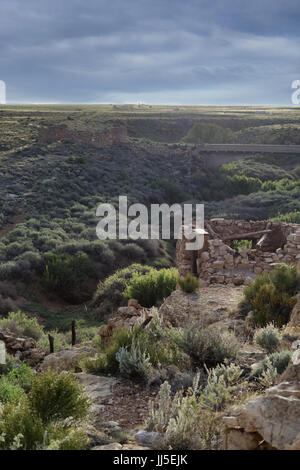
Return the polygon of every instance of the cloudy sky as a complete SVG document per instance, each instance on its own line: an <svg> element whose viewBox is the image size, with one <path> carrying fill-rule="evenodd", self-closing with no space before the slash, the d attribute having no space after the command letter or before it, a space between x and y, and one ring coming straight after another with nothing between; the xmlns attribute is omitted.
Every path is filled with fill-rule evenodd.
<svg viewBox="0 0 300 470"><path fill-rule="evenodd" d="M62 0L0 0L0 78L6 82L8 103L128 103L141 102L156 104L224 105L263 104L291 105L291 82L300 78L300 17L299 0Z"/></svg>

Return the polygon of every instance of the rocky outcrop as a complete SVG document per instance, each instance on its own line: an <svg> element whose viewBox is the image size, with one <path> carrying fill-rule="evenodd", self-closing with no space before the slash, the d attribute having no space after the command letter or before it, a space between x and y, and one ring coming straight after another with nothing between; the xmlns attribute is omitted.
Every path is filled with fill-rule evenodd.
<svg viewBox="0 0 300 470"><path fill-rule="evenodd" d="M236 309L242 297L242 290L240 287L220 286L212 286L204 287L193 293L186 293L180 290L173 291L169 297L164 301L159 310L159 315L166 326L183 327L189 324L197 324L206 327L213 324L220 325L222 329L226 328L228 330L237 328L239 321L233 318L229 313ZM246 323L241 320L241 324Z"/></svg>
<svg viewBox="0 0 300 470"><path fill-rule="evenodd" d="M80 347L66 348L56 353L50 354L46 357L41 365L41 370L45 370L50 369L57 371L69 370L70 371L81 371L80 364L81 360L90 357L95 357L97 353L96 349L89 346L82 346Z"/></svg>
<svg viewBox="0 0 300 470"><path fill-rule="evenodd" d="M0 339L5 345L6 352L14 356L15 356L31 365L36 365L43 361L46 355L45 351L37 347L35 340L31 338L23 336L19 336L6 329L0 328Z"/></svg>
<svg viewBox="0 0 300 470"><path fill-rule="evenodd" d="M122 328L129 329L127 328L132 328L136 325L142 324L149 316L148 310L141 307L136 299L129 299L127 307L119 307L117 311L116 315L109 319L106 325L100 326L99 330L99 334L101 338L101 344L109 344L113 336L116 331Z"/></svg>
<svg viewBox="0 0 300 470"><path fill-rule="evenodd" d="M234 409L229 416L223 418L226 428L224 434L224 445L227 450L251 450L266 449L289 450L300 450L300 349L294 353L291 364L286 371L281 377L282 382L266 390L264 395L257 397L245 404Z"/></svg>

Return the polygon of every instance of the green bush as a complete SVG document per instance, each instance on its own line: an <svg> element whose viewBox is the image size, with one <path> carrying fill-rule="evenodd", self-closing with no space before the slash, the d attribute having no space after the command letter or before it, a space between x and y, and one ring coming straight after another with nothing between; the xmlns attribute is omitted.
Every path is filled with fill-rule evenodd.
<svg viewBox="0 0 300 470"><path fill-rule="evenodd" d="M121 373L128 376L145 379L150 377L148 373L140 372L142 369L150 371L150 367L172 364L181 365L182 354L177 346L164 328L160 326L158 318L154 318L146 329L137 326L132 329L119 329L115 333L110 344L99 350L98 357L96 360L87 360L83 361L83 367L89 372ZM129 369L133 372L128 373Z"/></svg>
<svg viewBox="0 0 300 470"><path fill-rule="evenodd" d="M231 143L235 142L235 137L234 133L230 128L226 128L213 123L207 123L198 122L200 123L195 123L188 133L187 136L182 139L183 142L188 143L195 143L199 144L204 143Z"/></svg>
<svg viewBox="0 0 300 470"><path fill-rule="evenodd" d="M271 353L277 350L280 344L281 340L281 335L278 329L272 324L268 324L266 327L259 329L255 331L254 340L257 344L267 351L267 353Z"/></svg>
<svg viewBox="0 0 300 470"><path fill-rule="evenodd" d="M89 277L93 275L93 266L91 261L86 254L78 254L74 255L62 254L60 255L56 254L52 254L46 257L46 265L43 277L43 284L47 289L59 292L59 293L64 294L66 289L73 289L84 283Z"/></svg>
<svg viewBox="0 0 300 470"><path fill-rule="evenodd" d="M44 424L48 423L55 420L65 419L69 417L76 419L83 419L87 414L89 409L90 403L89 399L83 395L81 387L74 376L70 373L65 373L58 376L50 370L34 377L31 389L28 395L28 402L31 409L37 414Z"/></svg>
<svg viewBox="0 0 300 470"><path fill-rule="evenodd" d="M8 378L12 383L16 384L21 387L27 392L30 390L34 376L34 374L33 369L23 362L21 362L18 366L13 368L8 374Z"/></svg>
<svg viewBox="0 0 300 470"><path fill-rule="evenodd" d="M99 283L93 300L94 306L100 308L100 313L107 314L111 313L120 305L125 302L124 296L124 292L131 279L135 273L142 274L149 272L151 268L147 266L143 266L135 263L128 267L117 271L112 275L106 278L105 281Z"/></svg>
<svg viewBox="0 0 300 470"><path fill-rule="evenodd" d="M0 448L6 450L11 450L15 446L19 449L28 450L35 450L37 446L42 444L46 430L42 422L41 418L37 416L35 412L29 407L26 398L19 402L19 404L14 403L7 403L3 408L0 414L0 436L2 435L3 439L0 443ZM16 441L19 443L16 445Z"/></svg>
<svg viewBox="0 0 300 470"><path fill-rule="evenodd" d="M265 273L256 277L252 283L244 288L244 296L249 305L249 309L253 310L253 323L257 326L263 326L273 322L276 326L280 327L288 322L290 317L291 312L295 304L296 300L294 296L299 288L299 275L295 266L288 266L284 264L279 264L269 273Z"/></svg>
<svg viewBox="0 0 300 470"><path fill-rule="evenodd" d="M134 274L125 290L124 295L127 298L136 298L142 306L149 308L153 306L159 301L167 297L175 290L178 279L178 271L174 267L169 269L163 269L159 270L151 269L147 274L141 275L138 273Z"/></svg>
<svg viewBox="0 0 300 470"><path fill-rule="evenodd" d="M38 322L36 318L32 318L28 317L25 313L20 311L14 312L9 313L8 317L0 319L0 327L5 328L9 330L17 335L23 336L27 336L36 340L40 339L44 333L43 328Z"/></svg>
<svg viewBox="0 0 300 470"><path fill-rule="evenodd" d="M191 293L198 289L200 285L200 283L199 279L189 273L185 278L178 277L178 283L182 291L186 292L187 293Z"/></svg>
<svg viewBox="0 0 300 470"><path fill-rule="evenodd" d="M252 375L255 377L261 377L263 373L269 369L270 365L276 369L278 374L282 374L285 371L289 364L291 359L292 353L291 351L286 350L284 351L276 352L269 355L261 361L259 362Z"/></svg>
<svg viewBox="0 0 300 470"><path fill-rule="evenodd" d="M11 381L7 376L4 376L0 378L0 403L6 403L19 401L21 397L25 395L24 389L19 385Z"/></svg>
<svg viewBox="0 0 300 470"><path fill-rule="evenodd" d="M83 367L89 372L98 372L113 373L117 373L119 369L119 364L116 356L119 350L123 347L125 348L130 347L134 336L136 335L137 327L132 330L128 329L120 329L116 331L113 337L111 344L105 347L99 351L97 360L92 360L88 359L83 361Z"/></svg>
<svg viewBox="0 0 300 470"><path fill-rule="evenodd" d="M300 211L292 211L294 212L289 212L285 214L280 214L272 219L270 220L275 221L281 221L287 223L291 223L300 224Z"/></svg>
<svg viewBox="0 0 300 470"><path fill-rule="evenodd" d="M34 410L29 405L28 401L25 396L17 405L16 402L5 404L0 412L0 449L7 450L82 450L86 449L87 443L87 435L84 430L61 422L51 422L46 425Z"/></svg>
<svg viewBox="0 0 300 470"><path fill-rule="evenodd" d="M174 340L183 351L190 356L195 366L200 367L206 366L210 368L222 363L227 359L232 360L236 358L240 347L238 342L235 336L231 334L222 334L218 329L206 328L200 328L195 325L191 325L174 333L173 338Z"/></svg>

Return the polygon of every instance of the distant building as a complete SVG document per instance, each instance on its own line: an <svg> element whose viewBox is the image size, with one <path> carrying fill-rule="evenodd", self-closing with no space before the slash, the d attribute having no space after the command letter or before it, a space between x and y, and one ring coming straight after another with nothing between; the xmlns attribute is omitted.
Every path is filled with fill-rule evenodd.
<svg viewBox="0 0 300 470"><path fill-rule="evenodd" d="M6 85L4 81L0 80L0 104L6 104Z"/></svg>

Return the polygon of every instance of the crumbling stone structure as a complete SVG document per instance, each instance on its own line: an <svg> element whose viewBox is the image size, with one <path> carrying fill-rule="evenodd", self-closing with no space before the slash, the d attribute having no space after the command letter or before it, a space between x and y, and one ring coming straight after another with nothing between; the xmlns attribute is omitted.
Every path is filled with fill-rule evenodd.
<svg viewBox="0 0 300 470"><path fill-rule="evenodd" d="M232 220L220 219L212 219L205 222L204 247L198 251L190 251L186 249L186 243L191 241L186 239L178 240L176 256L180 276L184 276L188 273L195 275L209 283L233 284L238 285L250 283L256 275L272 269L275 263L300 264L300 224L290 224L279 222ZM248 248L238 249L235 242L248 240Z"/></svg>
<svg viewBox="0 0 300 470"><path fill-rule="evenodd" d="M0 339L5 345L6 352L18 358L27 362L31 365L35 365L43 361L47 353L37 346L36 341L31 338L23 336L18 336L14 333L6 329L0 328Z"/></svg>
<svg viewBox="0 0 300 470"><path fill-rule="evenodd" d="M86 131L74 131L69 129L67 125L61 124L63 125L57 125L41 127L39 129L39 143L50 144L59 141L66 140L73 143L86 143L99 148L105 145L114 145L125 141L127 137L127 128L124 126L107 128L97 132L93 133Z"/></svg>

